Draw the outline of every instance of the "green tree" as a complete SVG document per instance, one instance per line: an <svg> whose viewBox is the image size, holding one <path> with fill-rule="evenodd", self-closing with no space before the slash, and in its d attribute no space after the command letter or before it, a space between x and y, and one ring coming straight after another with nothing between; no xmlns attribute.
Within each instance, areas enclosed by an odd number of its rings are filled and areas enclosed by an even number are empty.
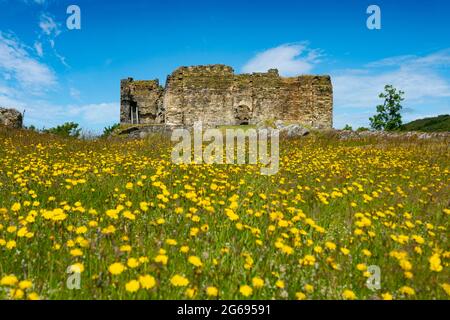
<svg viewBox="0 0 450 320"><path fill-rule="evenodd" d="M112 134L116 129L120 127L120 125L121 124L117 123L115 124L114 124L110 126L105 127L103 130L103 132L102 137L106 137Z"/></svg>
<svg viewBox="0 0 450 320"><path fill-rule="evenodd" d="M73 137L77 138L79 137L81 132L81 128L79 128L79 124L72 122L67 122L63 124L56 126L56 127L44 130L44 132L45 132L57 135L64 137Z"/></svg>
<svg viewBox="0 0 450 320"><path fill-rule="evenodd" d="M353 130L352 126L351 126L347 124L346 124L344 128L343 129L343 130L347 130L352 131Z"/></svg>
<svg viewBox="0 0 450 320"><path fill-rule="evenodd" d="M388 131L397 130L401 128L402 123L400 111L402 108L401 103L404 99L403 96L404 92L400 90L399 91L391 85L386 85L384 89L385 91L379 94L379 98L384 99L384 103L377 106L377 114L369 118L371 125L372 129L379 130L384 130Z"/></svg>

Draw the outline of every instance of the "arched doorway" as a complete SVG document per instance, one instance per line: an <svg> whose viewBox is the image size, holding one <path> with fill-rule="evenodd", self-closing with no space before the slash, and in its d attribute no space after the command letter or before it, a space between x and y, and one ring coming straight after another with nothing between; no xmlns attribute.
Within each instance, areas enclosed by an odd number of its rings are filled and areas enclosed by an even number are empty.
<svg viewBox="0 0 450 320"><path fill-rule="evenodd" d="M240 105L234 108L234 115L236 123L236 124L241 125L248 125L250 121L251 117L251 112L250 108L246 105Z"/></svg>

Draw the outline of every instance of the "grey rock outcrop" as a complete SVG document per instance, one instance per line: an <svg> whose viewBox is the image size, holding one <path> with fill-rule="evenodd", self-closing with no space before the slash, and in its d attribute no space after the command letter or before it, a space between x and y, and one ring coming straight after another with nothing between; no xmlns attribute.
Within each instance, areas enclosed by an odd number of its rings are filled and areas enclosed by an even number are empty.
<svg viewBox="0 0 450 320"><path fill-rule="evenodd" d="M4 108L0 107L0 125L1 125L12 128L22 128L23 122L23 118L22 114L18 111L14 109L12 109Z"/></svg>

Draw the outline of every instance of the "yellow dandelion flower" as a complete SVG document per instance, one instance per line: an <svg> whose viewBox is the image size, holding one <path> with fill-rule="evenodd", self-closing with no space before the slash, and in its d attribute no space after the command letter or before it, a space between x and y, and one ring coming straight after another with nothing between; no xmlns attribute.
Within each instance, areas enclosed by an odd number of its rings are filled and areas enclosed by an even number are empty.
<svg viewBox="0 0 450 320"><path fill-rule="evenodd" d="M203 265L202 261L196 256L191 256L188 258L188 262L197 267L202 267Z"/></svg>
<svg viewBox="0 0 450 320"><path fill-rule="evenodd" d="M258 288L260 288L264 286L264 280L259 277L255 277L252 279L252 283L253 287Z"/></svg>
<svg viewBox="0 0 450 320"><path fill-rule="evenodd" d="M135 292L139 290L140 286L140 285L139 281L135 280L132 280L127 283L126 283L125 287L128 292Z"/></svg>
<svg viewBox="0 0 450 320"><path fill-rule="evenodd" d="M139 261L135 258L129 258L127 261L127 266L131 268L135 268L139 266Z"/></svg>
<svg viewBox="0 0 450 320"><path fill-rule="evenodd" d="M4 276L0 281L0 285L9 286L13 286L17 284L18 282L18 280L16 276L14 275L6 275L8 276Z"/></svg>
<svg viewBox="0 0 450 320"><path fill-rule="evenodd" d="M168 261L168 256L167 256L163 254L159 254L161 255L157 255L154 259L155 262L160 263L164 265L166 265Z"/></svg>
<svg viewBox="0 0 450 320"><path fill-rule="evenodd" d="M354 292L350 290L347 289L343 291L342 295L343 299L348 300L355 300L356 298L356 296Z"/></svg>
<svg viewBox="0 0 450 320"><path fill-rule="evenodd" d="M242 285L242 287L241 285L239 291L243 296L247 297L251 296L253 292L253 290L250 286L246 285Z"/></svg>
<svg viewBox="0 0 450 320"><path fill-rule="evenodd" d="M441 264L441 260L439 254L435 253L429 258L430 270L436 272L440 272L444 269L443 268Z"/></svg>
<svg viewBox="0 0 450 320"><path fill-rule="evenodd" d="M385 300L393 300L393 296L388 292L381 294L382 299Z"/></svg>
<svg viewBox="0 0 450 320"><path fill-rule="evenodd" d="M400 293L408 296L412 296L415 295L415 290L412 288L408 286L404 286L399 289L399 291Z"/></svg>
<svg viewBox="0 0 450 320"><path fill-rule="evenodd" d="M212 286L208 286L206 289L206 293L208 296L215 297L218 295L218 289L216 287Z"/></svg>
<svg viewBox="0 0 450 320"><path fill-rule="evenodd" d="M171 284L174 286L187 286L189 284L189 280L185 277L180 275L175 274L170 280Z"/></svg>
<svg viewBox="0 0 450 320"><path fill-rule="evenodd" d="M153 288L156 284L155 278L153 276L149 275L144 275L139 277L139 281L143 289L149 289Z"/></svg>
<svg viewBox="0 0 450 320"><path fill-rule="evenodd" d="M305 300L306 298L306 294L305 294L302 292L296 292L295 296L297 300Z"/></svg>
<svg viewBox="0 0 450 320"><path fill-rule="evenodd" d="M118 275L122 273L125 269L125 266L121 263L112 263L114 264L110 265L108 269L110 273L114 275Z"/></svg>

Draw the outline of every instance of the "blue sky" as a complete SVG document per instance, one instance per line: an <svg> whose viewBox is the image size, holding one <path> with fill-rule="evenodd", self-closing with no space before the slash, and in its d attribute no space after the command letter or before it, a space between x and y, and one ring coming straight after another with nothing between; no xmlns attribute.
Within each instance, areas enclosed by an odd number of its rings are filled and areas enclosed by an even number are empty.
<svg viewBox="0 0 450 320"><path fill-rule="evenodd" d="M444 0L416 1L367 1L363 0L269 1L181 1L31 0L0 0L0 105L25 109L25 125L48 127L67 121L79 122L85 130L99 132L104 126L119 122L119 83L121 78L150 79L159 78L163 84L166 76L179 66L186 65L221 63L232 66L236 73L262 71L274 67L279 69L281 74L289 76L301 74L331 74L334 88L334 124L338 129L348 123L355 127L368 125L368 118L374 113L378 94L386 84L393 84L406 92L403 115L405 121L450 112L450 25L448 21L450 2ZM66 25L66 9L73 3L81 8L81 30L69 30ZM367 6L377 4L381 10L381 30L369 30L366 26Z"/></svg>

